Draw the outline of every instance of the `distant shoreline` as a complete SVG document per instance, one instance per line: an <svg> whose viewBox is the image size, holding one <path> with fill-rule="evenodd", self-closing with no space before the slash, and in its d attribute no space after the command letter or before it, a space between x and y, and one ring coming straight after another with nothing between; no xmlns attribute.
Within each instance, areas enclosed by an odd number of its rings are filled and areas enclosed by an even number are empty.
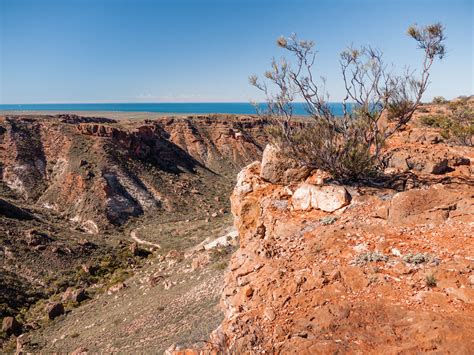
<svg viewBox="0 0 474 355"><path fill-rule="evenodd" d="M184 117L198 114L186 113L170 113L148 112L115 111L81 111L59 110L55 111L51 110L41 111L19 110L0 110L0 116L14 115L37 116L43 116L65 114L69 114L86 117L102 117L116 119L151 119L164 117L171 116Z"/></svg>
<svg viewBox="0 0 474 355"><path fill-rule="evenodd" d="M256 114L246 114L224 113L170 113L148 112L115 111L70 111L66 110L52 111L32 111L26 110L22 111L16 110L0 110L0 116L28 116L42 118L45 116L54 116L62 114L67 114L85 117L97 117L114 119L119 121L136 120L145 120L147 119L152 120L167 117L186 118L192 116L210 116L214 115L240 117L238 116L257 117L259 116ZM302 119L309 116L298 115L293 116L298 119Z"/></svg>
<svg viewBox="0 0 474 355"><path fill-rule="evenodd" d="M5 114L22 114L39 113L48 114L66 112L84 115L93 112L103 112L121 114L121 113L150 114L163 116L170 115L177 115L216 114L253 115L258 112L254 105L250 103L210 103L123 103L79 104L30 104L0 105L0 113ZM298 102L293 104L293 110L295 115L307 116L306 104ZM338 116L343 114L343 108L342 103L329 103L330 107L334 114ZM266 104L258 103L262 110L266 108Z"/></svg>
<svg viewBox="0 0 474 355"><path fill-rule="evenodd" d="M0 110L0 116L23 116L36 117L53 116L65 114L75 115L85 117L97 117L114 119L119 121L134 120L150 120L168 117L185 118L192 116L210 116L214 115L229 116L236 116L234 117L244 116L257 117L257 114L242 114L220 113L171 113L149 112L116 111L70 111L66 110L54 111L36 111ZM298 118L302 116L294 116Z"/></svg>

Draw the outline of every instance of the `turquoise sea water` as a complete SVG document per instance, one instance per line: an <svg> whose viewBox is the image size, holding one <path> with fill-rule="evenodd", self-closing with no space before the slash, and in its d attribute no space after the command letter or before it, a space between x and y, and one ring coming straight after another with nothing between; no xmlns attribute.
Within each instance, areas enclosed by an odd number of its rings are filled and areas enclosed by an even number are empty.
<svg viewBox="0 0 474 355"><path fill-rule="evenodd" d="M0 105L0 111L107 111L130 112L153 112L175 114L202 114L211 113L244 114L252 114L256 113L254 106L249 103L85 103L83 104L6 104ZM307 114L304 104L300 103L295 103L295 114L299 115L303 115ZM342 115L342 104L338 103L331 103L331 108L335 115Z"/></svg>

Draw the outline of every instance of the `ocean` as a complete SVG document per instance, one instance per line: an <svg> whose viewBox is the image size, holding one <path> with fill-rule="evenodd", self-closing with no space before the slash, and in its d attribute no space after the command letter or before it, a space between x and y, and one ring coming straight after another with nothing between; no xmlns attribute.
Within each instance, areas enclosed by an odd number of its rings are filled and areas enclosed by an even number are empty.
<svg viewBox="0 0 474 355"><path fill-rule="evenodd" d="M64 104L4 104L0 105L0 111L95 111L132 112L149 112L173 114L207 114L211 113L234 114L256 114L255 107L249 103L76 103L68 104ZM307 115L304 103L296 103L294 106L294 112L298 115ZM341 103L330 103L331 109L335 115L342 115L343 112Z"/></svg>

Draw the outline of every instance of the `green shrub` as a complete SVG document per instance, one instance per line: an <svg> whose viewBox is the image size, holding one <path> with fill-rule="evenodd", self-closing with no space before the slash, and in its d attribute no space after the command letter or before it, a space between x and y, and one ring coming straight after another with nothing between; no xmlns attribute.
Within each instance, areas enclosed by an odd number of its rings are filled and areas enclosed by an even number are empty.
<svg viewBox="0 0 474 355"><path fill-rule="evenodd" d="M108 283L109 285L110 286L123 282L129 278L132 274L129 270L120 269L116 269L112 275L111 276Z"/></svg>
<svg viewBox="0 0 474 355"><path fill-rule="evenodd" d="M449 103L451 125L447 131L446 134L454 144L470 146L474 146L474 103L470 101L467 97L462 97Z"/></svg>
<svg viewBox="0 0 474 355"><path fill-rule="evenodd" d="M422 117L421 117L420 121L422 125L435 128L443 128L445 129L449 127L451 123L447 115L427 115Z"/></svg>

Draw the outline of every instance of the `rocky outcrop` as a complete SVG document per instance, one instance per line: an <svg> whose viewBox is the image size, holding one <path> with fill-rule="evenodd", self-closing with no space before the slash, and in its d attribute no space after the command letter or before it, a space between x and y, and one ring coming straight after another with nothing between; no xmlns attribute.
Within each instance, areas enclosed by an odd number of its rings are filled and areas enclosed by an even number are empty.
<svg viewBox="0 0 474 355"><path fill-rule="evenodd" d="M212 342L234 353L324 353L347 352L382 353L450 352L455 348L457 353L469 354L474 345L474 291L472 282L474 218L472 186L465 183L437 184L398 193L390 189L360 187L349 191L342 186L307 183L284 185L271 183L262 178L261 164L255 161L240 172L231 198L235 224L240 237L240 247L231 260L221 301L225 316L223 323L213 334Z"/></svg>
<svg viewBox="0 0 474 355"><path fill-rule="evenodd" d="M17 335L18 336L21 332L21 325L16 319L16 318L10 316L8 317L3 318L1 331L2 330L7 336L13 335Z"/></svg>
<svg viewBox="0 0 474 355"><path fill-rule="evenodd" d="M65 302L69 302L67 301L79 303L87 299L87 295L84 289L83 288L75 289L71 287L68 287L64 293L62 297L62 301Z"/></svg>
<svg viewBox="0 0 474 355"><path fill-rule="evenodd" d="M192 116L185 118L162 118L156 122L168 135L168 139L186 152L200 163L214 172L234 178L236 173L255 159L260 159L268 138L264 128L268 123L264 120L253 116L211 115L209 116Z"/></svg>
<svg viewBox="0 0 474 355"><path fill-rule="evenodd" d="M458 166L466 166L469 175L470 159L468 155L464 156L461 149L456 149L448 146L438 145L434 148L426 145L406 145L389 151L386 156L387 166L401 172L411 171L423 174L434 174L438 175L455 170Z"/></svg>
<svg viewBox="0 0 474 355"><path fill-rule="evenodd" d="M12 118L8 118L4 121L6 127L1 140L2 144L0 151L0 156L2 163L2 181L11 189L17 192L27 199L35 199L39 197L46 187L45 179L47 174L46 169L46 159L42 139L41 124L35 121L27 120L19 120Z"/></svg>
<svg viewBox="0 0 474 355"><path fill-rule="evenodd" d="M282 151L273 144L268 144L265 149L262 157L261 178L269 182L277 184L279 183L284 184L288 184L292 182L297 182L302 180L309 176L311 169L303 166L296 161L284 155Z"/></svg>
<svg viewBox="0 0 474 355"><path fill-rule="evenodd" d="M86 135L90 135L100 137L108 137L117 136L124 132L115 127L108 125L101 124L95 123L79 123L76 127L79 133Z"/></svg>
<svg viewBox="0 0 474 355"><path fill-rule="evenodd" d="M52 320L64 314L65 310L64 309L64 305L60 302L54 302L49 304L45 307L45 310L48 318Z"/></svg>
<svg viewBox="0 0 474 355"><path fill-rule="evenodd" d="M430 224L438 225L449 219L461 219L469 223L474 223L474 193L471 187L467 186L448 186L437 184L424 189L416 189L398 193L391 198L387 221L392 225L407 226Z"/></svg>
<svg viewBox="0 0 474 355"><path fill-rule="evenodd" d="M86 117L80 116L73 114L59 114L50 118L57 119L59 119L61 122L70 124L89 123L97 123L101 124L108 123L117 123L117 121L113 119L102 117Z"/></svg>

